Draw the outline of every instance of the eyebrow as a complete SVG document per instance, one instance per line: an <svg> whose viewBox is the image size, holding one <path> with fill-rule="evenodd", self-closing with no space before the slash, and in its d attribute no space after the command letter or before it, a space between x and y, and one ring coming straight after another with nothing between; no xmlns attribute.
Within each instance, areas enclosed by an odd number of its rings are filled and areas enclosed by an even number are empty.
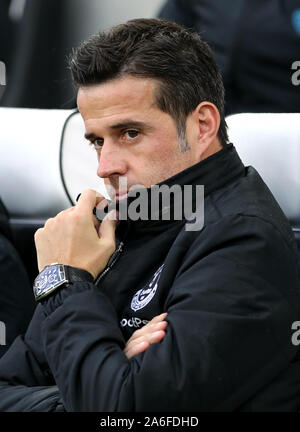
<svg viewBox="0 0 300 432"><path fill-rule="evenodd" d="M98 138L99 138L96 134L92 133L85 133L84 137L86 138L84 139L90 140L90 141L95 139Z"/></svg>
<svg viewBox="0 0 300 432"><path fill-rule="evenodd" d="M141 128L145 130L149 131L153 130L153 128L144 122L131 120L125 120L123 121L109 126L109 129L115 130L119 130L120 129L133 127ZM91 132L92 133L86 133L84 137L88 140L99 138L95 133Z"/></svg>

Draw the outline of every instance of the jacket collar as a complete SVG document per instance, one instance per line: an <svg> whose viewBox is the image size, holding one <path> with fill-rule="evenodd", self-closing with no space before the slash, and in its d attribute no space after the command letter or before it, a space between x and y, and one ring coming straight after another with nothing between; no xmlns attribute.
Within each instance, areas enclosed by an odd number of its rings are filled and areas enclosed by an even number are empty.
<svg viewBox="0 0 300 432"><path fill-rule="evenodd" d="M204 185L204 197L219 189L236 178L245 175L245 168L234 146L230 143L226 147L203 160L160 183L155 187L160 187L164 185L170 188L178 184L182 189L184 185L192 185L192 195L193 205L195 200L196 185ZM143 220L139 219L135 221L129 220L120 222L116 233L118 237L123 237L124 233L132 230L136 231L160 231L165 229L169 229L170 225L176 224L180 226L187 221L184 220L176 220L172 217L165 221L160 208L158 220ZM147 191L147 196L149 213L151 208L151 187L144 191ZM127 204L128 208L136 198L128 198ZM174 202L171 201L170 211L174 206Z"/></svg>
<svg viewBox="0 0 300 432"><path fill-rule="evenodd" d="M173 185L177 184L182 186L186 184L195 185L204 185L204 192L205 196L209 195L212 191L219 189L236 177L240 176L244 173L245 168L235 148L231 142L226 147L203 160L170 178L159 184L165 184L170 187Z"/></svg>

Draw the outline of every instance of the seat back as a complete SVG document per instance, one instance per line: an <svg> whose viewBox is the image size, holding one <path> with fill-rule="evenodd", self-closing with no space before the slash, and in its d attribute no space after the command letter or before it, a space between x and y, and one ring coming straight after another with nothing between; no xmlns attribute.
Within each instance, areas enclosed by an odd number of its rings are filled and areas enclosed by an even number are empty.
<svg viewBox="0 0 300 432"><path fill-rule="evenodd" d="M8 211L14 243L26 267L31 281L37 275L36 256L34 241L34 232L43 225L48 218L53 217L60 211L69 207L75 203L77 195L87 188L95 189L105 195L104 180L97 178L97 157L94 149L90 147L84 137L85 129L82 118L79 113L73 110L32 109L22 108L0 108L1 129L0 134L0 197Z"/></svg>
<svg viewBox="0 0 300 432"><path fill-rule="evenodd" d="M97 176L97 155L94 149L84 137L85 132L85 128L83 120L81 116L78 112L74 112L67 120L64 127L61 143L61 170L66 191L70 200L74 204L79 193L80 193L85 189L93 189L106 197L108 197L103 180Z"/></svg>
<svg viewBox="0 0 300 432"><path fill-rule="evenodd" d="M63 182L61 173L60 154L62 132L67 119L74 110L52 110L13 108L0 108L1 129L0 134L0 196L9 214L11 229L14 243L24 263L31 281L37 275L36 255L34 243L34 232L44 224L45 220L56 215L60 211L71 206Z"/></svg>
<svg viewBox="0 0 300 432"><path fill-rule="evenodd" d="M226 120L229 128L228 130L230 141L234 144L241 158L245 165L252 165L259 173L277 200L290 222L294 232L300 251L300 113L292 113L288 114L276 113L246 113L229 116Z"/></svg>

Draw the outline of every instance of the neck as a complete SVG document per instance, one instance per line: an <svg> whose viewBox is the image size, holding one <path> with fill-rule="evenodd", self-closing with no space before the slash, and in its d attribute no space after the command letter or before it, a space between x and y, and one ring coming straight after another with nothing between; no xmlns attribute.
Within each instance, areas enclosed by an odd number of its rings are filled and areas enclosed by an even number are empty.
<svg viewBox="0 0 300 432"><path fill-rule="evenodd" d="M207 158L215 153L219 151L223 148L220 143L217 137L208 147L208 148L204 150L200 157L200 161L201 161Z"/></svg>

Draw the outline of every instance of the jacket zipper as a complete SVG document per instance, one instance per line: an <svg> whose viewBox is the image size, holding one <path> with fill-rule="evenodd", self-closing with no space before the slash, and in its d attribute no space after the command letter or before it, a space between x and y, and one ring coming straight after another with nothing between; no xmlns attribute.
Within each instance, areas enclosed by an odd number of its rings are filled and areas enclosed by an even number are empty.
<svg viewBox="0 0 300 432"><path fill-rule="evenodd" d="M100 280L104 277L113 266L116 262L120 256L123 251L124 242L120 242L117 249L114 252L110 258L108 263L104 270L99 275L94 283L95 283L96 286Z"/></svg>

